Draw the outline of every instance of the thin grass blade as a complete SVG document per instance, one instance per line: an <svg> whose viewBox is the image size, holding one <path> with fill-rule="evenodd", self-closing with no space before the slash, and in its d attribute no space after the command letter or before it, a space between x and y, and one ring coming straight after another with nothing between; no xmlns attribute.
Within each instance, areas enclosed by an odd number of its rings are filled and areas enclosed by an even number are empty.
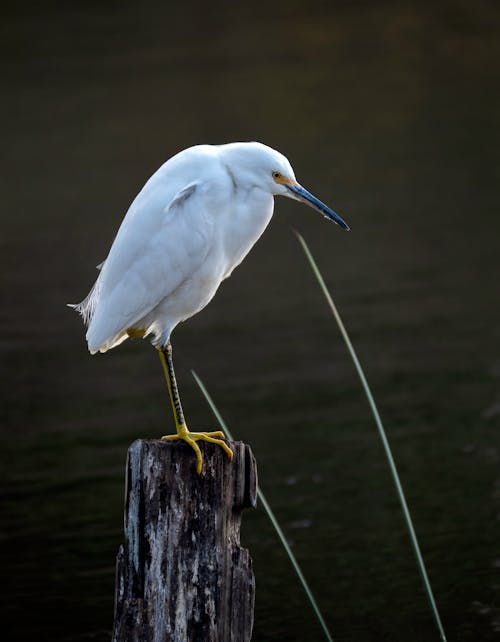
<svg viewBox="0 0 500 642"><path fill-rule="evenodd" d="M258 487L258 497L278 536L286 552L302 586L326 638L330 642L334 642L332 637L311 590L277 520L261 489ZM220 426L230 440L234 442L234 438L228 428L203 383L196 373L192 371L193 376L210 407Z"/></svg>
<svg viewBox="0 0 500 642"><path fill-rule="evenodd" d="M427 597L441 641L446 642L446 637L430 583L407 503L384 427L375 402L363 370L353 346L335 305L318 267L304 239L299 233L295 232L321 288L328 304L336 321L354 364L370 406L388 462L399 500L402 509L419 570Z"/></svg>

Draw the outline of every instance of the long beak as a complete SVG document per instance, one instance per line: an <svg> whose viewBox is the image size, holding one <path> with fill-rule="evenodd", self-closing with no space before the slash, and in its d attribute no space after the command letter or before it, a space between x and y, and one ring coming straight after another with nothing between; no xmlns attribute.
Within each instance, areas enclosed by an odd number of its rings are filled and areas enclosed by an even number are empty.
<svg viewBox="0 0 500 642"><path fill-rule="evenodd" d="M346 222L336 213L299 184L286 183L285 186L292 194L295 199L303 202L322 214L325 217L333 221L344 229L349 231L350 229Z"/></svg>

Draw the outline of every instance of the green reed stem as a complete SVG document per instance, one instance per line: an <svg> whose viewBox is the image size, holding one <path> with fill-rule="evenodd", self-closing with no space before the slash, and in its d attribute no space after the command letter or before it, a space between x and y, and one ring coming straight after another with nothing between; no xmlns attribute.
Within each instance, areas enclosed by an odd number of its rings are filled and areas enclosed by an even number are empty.
<svg viewBox="0 0 500 642"><path fill-rule="evenodd" d="M316 263L304 239L299 233L295 232L321 288L338 326L353 361L372 412L388 462L409 533L411 542L432 614L442 642L446 642L446 637L422 556L405 496L385 431L376 404L356 353L339 314Z"/></svg>
<svg viewBox="0 0 500 642"><path fill-rule="evenodd" d="M303 587L312 608L316 616L328 642L333 642L333 639L329 631L311 590L291 549L279 524L269 504L260 488L257 488L258 497L278 536ZM234 439L208 392L203 383L196 373L192 370L192 374L223 431L230 440L234 442Z"/></svg>

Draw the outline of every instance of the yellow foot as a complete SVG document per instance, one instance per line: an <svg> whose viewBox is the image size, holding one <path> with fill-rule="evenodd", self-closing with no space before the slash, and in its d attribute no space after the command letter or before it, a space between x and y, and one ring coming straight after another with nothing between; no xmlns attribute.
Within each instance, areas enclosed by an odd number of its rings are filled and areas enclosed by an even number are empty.
<svg viewBox="0 0 500 642"><path fill-rule="evenodd" d="M225 438L223 431L203 432L192 432L188 430L186 425L178 427L178 433L174 435L168 435L160 437L163 440L183 440L191 446L195 452L197 459L197 473L200 474L202 470L202 465L203 461L200 449L196 442L201 440L216 444L222 447L231 461L233 457L233 452L226 443L221 440Z"/></svg>

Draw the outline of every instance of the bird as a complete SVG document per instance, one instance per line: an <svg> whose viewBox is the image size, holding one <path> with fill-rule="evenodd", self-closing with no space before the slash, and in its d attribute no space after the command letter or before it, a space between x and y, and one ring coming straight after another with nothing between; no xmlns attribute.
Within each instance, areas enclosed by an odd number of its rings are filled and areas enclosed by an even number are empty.
<svg viewBox="0 0 500 642"><path fill-rule="evenodd" d="M275 196L283 196L305 203L345 230L351 229L342 218L298 183L290 162L283 154L260 142L236 142L219 145L203 144L190 147L172 156L150 177L131 204L117 232L106 259L98 266L99 276L83 302L68 305L80 313L87 327L86 340L91 354L107 352L129 338L148 337L158 351L166 379L176 432L161 438L167 440L183 440L195 451L197 474L202 472L203 458L197 442L204 441L220 446L231 461L233 454L222 431L193 432L188 429L183 410L173 364L171 336L177 325L201 311L213 298L220 285L243 260L267 227L273 214Z"/></svg>

